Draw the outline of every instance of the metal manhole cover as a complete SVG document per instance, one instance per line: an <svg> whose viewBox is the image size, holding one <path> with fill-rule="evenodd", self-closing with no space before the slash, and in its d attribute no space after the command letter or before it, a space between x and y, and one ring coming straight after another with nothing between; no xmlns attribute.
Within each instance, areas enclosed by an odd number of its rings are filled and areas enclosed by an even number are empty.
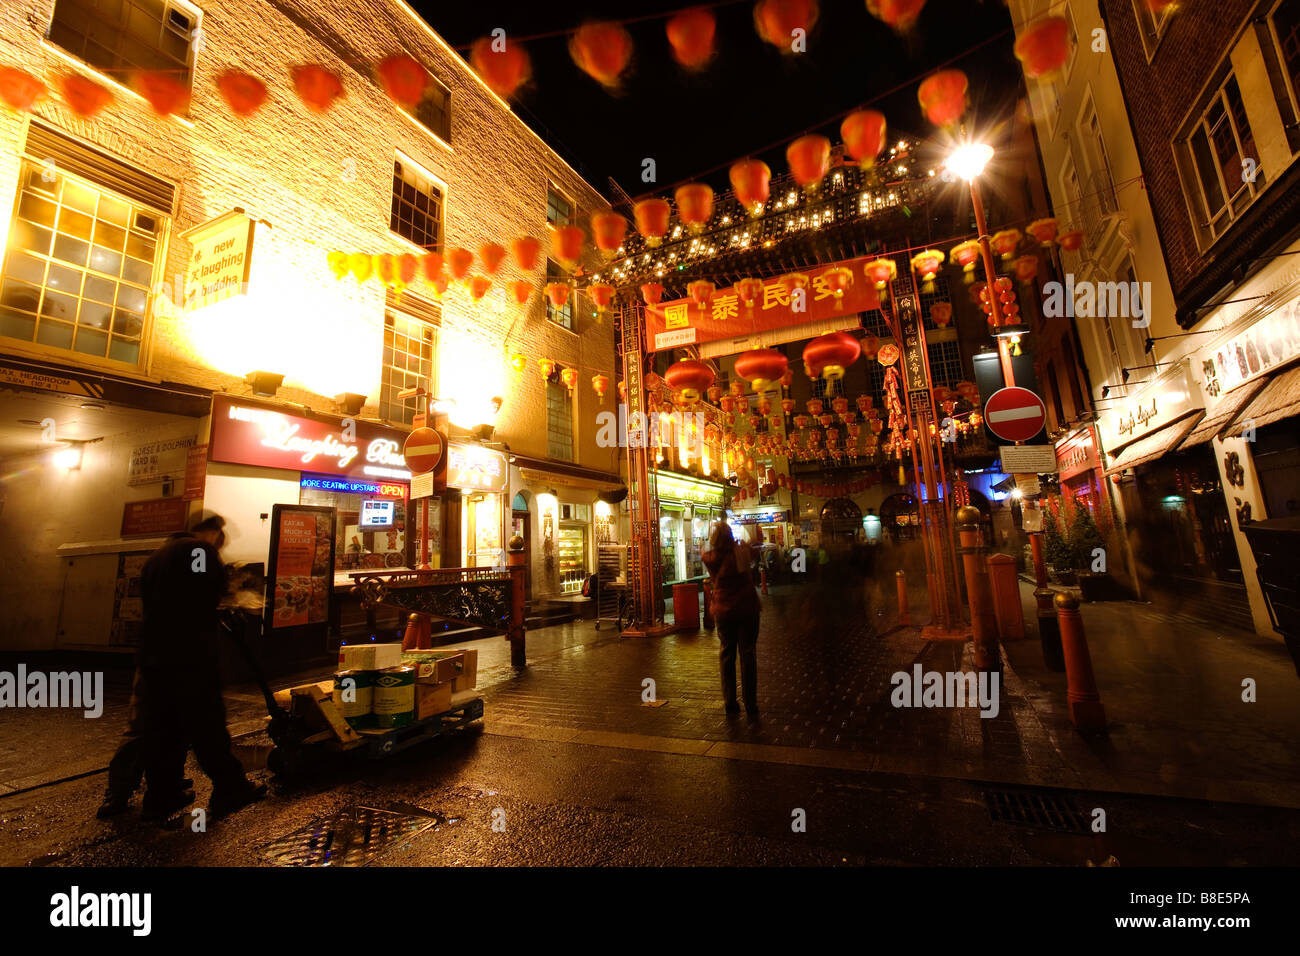
<svg viewBox="0 0 1300 956"><path fill-rule="evenodd" d="M1069 797L1063 794L1049 792L1008 790L991 790L984 792L986 806L993 821L1015 826L1078 834L1089 834L1089 829L1086 818L1078 811Z"/></svg>
<svg viewBox="0 0 1300 956"><path fill-rule="evenodd" d="M390 849L448 821L446 817L412 808L416 813L407 812L407 808L389 809L353 805L324 820L308 825L276 839L262 847L264 857L274 865L304 867L369 865Z"/></svg>

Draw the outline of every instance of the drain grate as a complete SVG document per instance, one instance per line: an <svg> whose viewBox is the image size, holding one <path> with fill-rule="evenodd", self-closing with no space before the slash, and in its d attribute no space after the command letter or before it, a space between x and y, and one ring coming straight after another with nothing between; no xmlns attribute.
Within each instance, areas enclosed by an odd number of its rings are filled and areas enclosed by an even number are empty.
<svg viewBox="0 0 1300 956"><path fill-rule="evenodd" d="M417 813L406 812L409 808L391 809L363 806L351 806L322 821L308 825L283 836L261 847L264 857L274 865L292 867L351 866L368 866L389 849L447 821L445 817L413 808Z"/></svg>
<svg viewBox="0 0 1300 956"><path fill-rule="evenodd" d="M1060 793L1020 790L990 790L984 792L986 806L993 821L1015 826L1077 834L1086 834L1090 833L1086 817L1077 810L1069 796Z"/></svg>

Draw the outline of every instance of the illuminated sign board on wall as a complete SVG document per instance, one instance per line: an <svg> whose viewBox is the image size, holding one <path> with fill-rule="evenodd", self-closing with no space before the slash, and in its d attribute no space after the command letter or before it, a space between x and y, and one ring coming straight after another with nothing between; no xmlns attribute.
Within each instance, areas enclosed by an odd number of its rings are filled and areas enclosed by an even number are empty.
<svg viewBox="0 0 1300 956"><path fill-rule="evenodd" d="M352 494L382 497L403 498L406 494L408 486L394 482L383 482L318 475L303 475L299 485L305 489L317 490L341 494Z"/></svg>
<svg viewBox="0 0 1300 956"><path fill-rule="evenodd" d="M508 481L508 464L506 456L501 452L478 445L449 443L446 485L451 488L498 493L505 492Z"/></svg>

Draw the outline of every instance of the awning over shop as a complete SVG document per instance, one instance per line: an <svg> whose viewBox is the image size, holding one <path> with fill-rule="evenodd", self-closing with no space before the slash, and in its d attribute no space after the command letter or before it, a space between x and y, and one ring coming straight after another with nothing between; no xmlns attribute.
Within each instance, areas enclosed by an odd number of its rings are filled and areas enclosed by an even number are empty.
<svg viewBox="0 0 1300 956"><path fill-rule="evenodd" d="M1247 427L1259 428L1300 413L1300 366L1269 378L1268 383L1232 422L1225 433L1225 437L1240 438Z"/></svg>
<svg viewBox="0 0 1300 956"><path fill-rule="evenodd" d="M521 476L525 481L591 489L598 491L613 491L623 488L624 484L618 475L603 472L575 465L568 465L520 456L515 456L513 462L519 469Z"/></svg>
<svg viewBox="0 0 1300 956"><path fill-rule="evenodd" d="M1178 446L1198 424L1205 413L1199 412L1156 431L1124 447L1110 466L1106 469L1105 474L1110 475L1156 459Z"/></svg>
<svg viewBox="0 0 1300 956"><path fill-rule="evenodd" d="M1188 448L1209 441L1232 422L1245 405L1251 401L1267 385L1267 379L1261 379L1242 386L1232 392L1220 402L1213 412L1199 423L1179 448Z"/></svg>

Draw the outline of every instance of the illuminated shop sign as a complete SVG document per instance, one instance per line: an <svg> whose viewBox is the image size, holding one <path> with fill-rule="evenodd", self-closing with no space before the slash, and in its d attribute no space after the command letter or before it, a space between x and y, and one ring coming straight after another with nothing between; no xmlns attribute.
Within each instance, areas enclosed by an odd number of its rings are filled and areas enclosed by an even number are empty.
<svg viewBox="0 0 1300 956"><path fill-rule="evenodd" d="M448 455L447 486L452 488L500 493L505 491L508 477L507 460L504 454L495 450L476 445L449 444Z"/></svg>
<svg viewBox="0 0 1300 956"><path fill-rule="evenodd" d="M382 482L318 475L304 475L299 483L302 488L342 494L355 494L382 497L402 498L406 495L407 485L390 482Z"/></svg>
<svg viewBox="0 0 1300 956"><path fill-rule="evenodd" d="M209 459L214 461L337 475L363 479L387 478L409 481L410 475L401 452L403 433L375 424L348 418L338 423L291 415L272 408L242 403L223 396L214 396L212 434Z"/></svg>
<svg viewBox="0 0 1300 956"><path fill-rule="evenodd" d="M656 493L659 498L673 501L721 505L723 501L723 486L686 477L660 472L655 480Z"/></svg>
<svg viewBox="0 0 1300 956"><path fill-rule="evenodd" d="M766 511L762 512L736 515L730 519L729 523L739 525L769 524L789 522L791 518L791 511L785 510L783 511Z"/></svg>

